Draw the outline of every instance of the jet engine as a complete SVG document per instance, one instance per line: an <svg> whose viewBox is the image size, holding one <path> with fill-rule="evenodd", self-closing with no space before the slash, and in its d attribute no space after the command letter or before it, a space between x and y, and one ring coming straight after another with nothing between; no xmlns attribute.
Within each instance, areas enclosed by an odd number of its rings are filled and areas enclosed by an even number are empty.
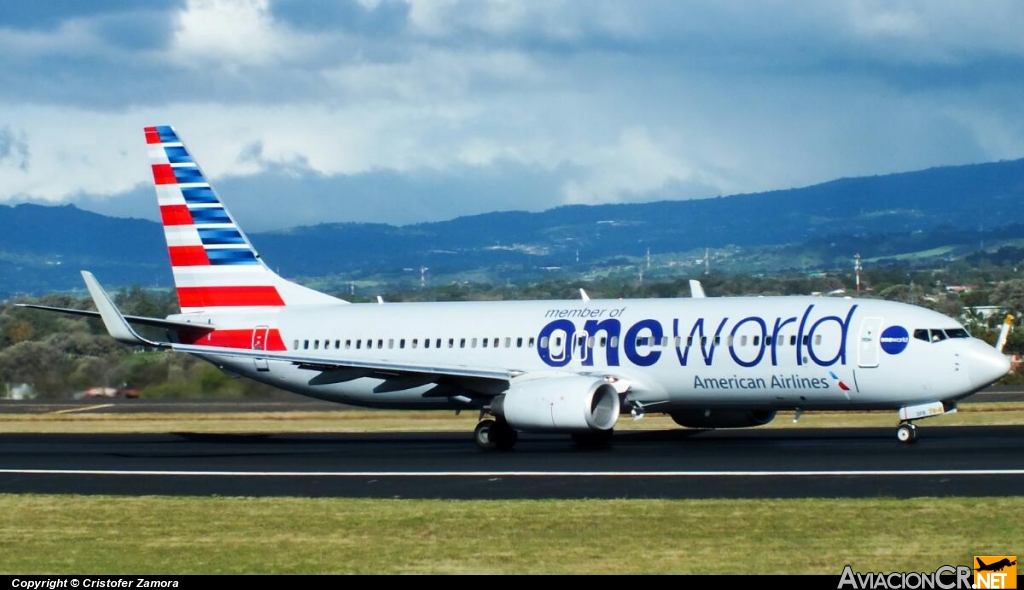
<svg viewBox="0 0 1024 590"><path fill-rule="evenodd" d="M605 380L582 376L561 377L534 379L513 384L507 392L493 400L490 407L491 413L503 418L509 425L518 430L540 432L568 432L609 431L614 427L620 412L620 398L614 387Z"/></svg>
<svg viewBox="0 0 1024 590"><path fill-rule="evenodd" d="M761 426L771 422L777 414L775 410L754 410L732 409L725 410L707 409L673 411L670 415L679 426L693 428L739 428Z"/></svg>

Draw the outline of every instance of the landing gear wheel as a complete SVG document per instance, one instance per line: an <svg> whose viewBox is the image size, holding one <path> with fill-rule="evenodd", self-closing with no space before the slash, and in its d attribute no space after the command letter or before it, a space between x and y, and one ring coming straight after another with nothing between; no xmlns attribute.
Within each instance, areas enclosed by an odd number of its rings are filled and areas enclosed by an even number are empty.
<svg viewBox="0 0 1024 590"><path fill-rule="evenodd" d="M613 434L613 429L607 430L572 433L571 436L574 444L578 447L586 449L600 449L608 447L611 442Z"/></svg>
<svg viewBox="0 0 1024 590"><path fill-rule="evenodd" d="M486 451L499 450L509 450L513 448L518 438L518 432L512 428L504 420L482 420L477 425L474 432L474 437L479 448Z"/></svg>
<svg viewBox="0 0 1024 590"><path fill-rule="evenodd" d="M903 443L912 443L916 441L917 435L917 429L915 425L911 423L906 423L899 426L897 430L897 439Z"/></svg>

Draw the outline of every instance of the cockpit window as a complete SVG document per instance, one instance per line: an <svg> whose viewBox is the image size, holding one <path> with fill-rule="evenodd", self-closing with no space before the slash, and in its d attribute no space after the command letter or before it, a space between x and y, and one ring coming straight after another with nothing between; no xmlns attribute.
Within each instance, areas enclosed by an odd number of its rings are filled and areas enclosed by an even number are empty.
<svg viewBox="0 0 1024 590"><path fill-rule="evenodd" d="M950 338L970 338L970 335L966 329L962 328L954 329L915 329L913 335L915 339L921 340L927 342L938 342Z"/></svg>

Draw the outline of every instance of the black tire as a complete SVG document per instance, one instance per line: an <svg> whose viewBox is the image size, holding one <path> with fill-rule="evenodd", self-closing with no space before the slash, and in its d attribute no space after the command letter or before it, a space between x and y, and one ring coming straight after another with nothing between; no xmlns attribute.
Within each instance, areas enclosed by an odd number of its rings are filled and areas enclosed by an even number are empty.
<svg viewBox="0 0 1024 590"><path fill-rule="evenodd" d="M916 426L912 424L901 424L897 430L897 439L902 443L909 444L915 442L917 437Z"/></svg>
<svg viewBox="0 0 1024 590"><path fill-rule="evenodd" d="M491 428L491 439L495 442L497 450L504 451L511 450L515 445L518 439L518 432L509 425L504 420L498 419Z"/></svg>
<svg viewBox="0 0 1024 590"><path fill-rule="evenodd" d="M474 432L474 436L477 444L480 449L486 451L507 451L512 449L515 445L518 439L518 432L512 428L504 420L493 420L487 419L478 423Z"/></svg>
<svg viewBox="0 0 1024 590"><path fill-rule="evenodd" d="M492 429L495 423L493 420L482 420L476 425L474 432L474 438L479 449L486 451L497 450L497 443L492 436Z"/></svg>

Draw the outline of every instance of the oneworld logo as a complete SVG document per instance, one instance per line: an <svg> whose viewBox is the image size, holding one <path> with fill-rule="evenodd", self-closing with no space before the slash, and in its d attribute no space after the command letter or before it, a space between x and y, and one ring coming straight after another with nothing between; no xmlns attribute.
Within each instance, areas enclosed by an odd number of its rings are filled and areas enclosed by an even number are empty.
<svg viewBox="0 0 1024 590"><path fill-rule="evenodd" d="M908 331L904 328L900 326L890 326L883 331L880 340L881 347L887 353L893 355L899 354L905 350L909 343L910 339Z"/></svg>

